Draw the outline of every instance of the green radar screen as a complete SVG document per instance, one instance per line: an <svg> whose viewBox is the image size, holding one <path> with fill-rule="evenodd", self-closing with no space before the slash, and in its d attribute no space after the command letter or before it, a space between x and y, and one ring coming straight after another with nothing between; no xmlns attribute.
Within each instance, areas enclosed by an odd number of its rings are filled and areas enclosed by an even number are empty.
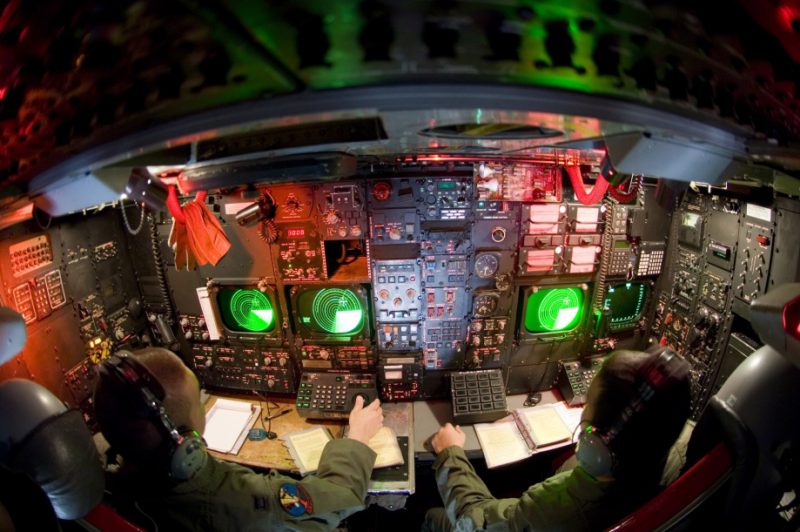
<svg viewBox="0 0 800 532"><path fill-rule="evenodd" d="M633 327L643 314L645 305L648 288L646 284L639 282L629 282L610 286L606 292L604 303L604 307L611 310L611 320L610 325L612 330L619 330L624 328Z"/></svg>
<svg viewBox="0 0 800 532"><path fill-rule="evenodd" d="M531 333L539 333L560 332L572 330L580 323L584 306L584 293L580 288L574 287L558 288L541 289L535 292L531 292L528 297L525 312L524 322L526 330Z"/></svg>
<svg viewBox="0 0 800 532"><path fill-rule="evenodd" d="M338 335L359 333L363 326L365 311L361 302L356 294L351 289L333 288L325 288L320 290L304 292L298 298L300 323L311 331Z"/></svg>
<svg viewBox="0 0 800 532"><path fill-rule="evenodd" d="M256 289L222 288L217 295L218 306L223 324L227 329L238 332L265 333L274 331L276 319L273 303L267 295Z"/></svg>

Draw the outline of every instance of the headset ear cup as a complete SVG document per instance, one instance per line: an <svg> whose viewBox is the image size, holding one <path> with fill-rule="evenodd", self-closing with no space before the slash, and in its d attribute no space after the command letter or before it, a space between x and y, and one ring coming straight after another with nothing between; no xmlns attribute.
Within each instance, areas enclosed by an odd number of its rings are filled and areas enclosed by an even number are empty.
<svg viewBox="0 0 800 532"><path fill-rule="evenodd" d="M582 430L579 435L576 451L576 457L579 463L591 476L595 477L608 476L612 474L614 467L614 459L613 454L600 437L593 433Z"/></svg>
<svg viewBox="0 0 800 532"><path fill-rule="evenodd" d="M199 471L203 469L208 460L208 456L206 444L202 437L196 436L192 436L185 439L180 445L176 446L172 454L170 462L170 473L171 477L177 480L188 480L196 476Z"/></svg>

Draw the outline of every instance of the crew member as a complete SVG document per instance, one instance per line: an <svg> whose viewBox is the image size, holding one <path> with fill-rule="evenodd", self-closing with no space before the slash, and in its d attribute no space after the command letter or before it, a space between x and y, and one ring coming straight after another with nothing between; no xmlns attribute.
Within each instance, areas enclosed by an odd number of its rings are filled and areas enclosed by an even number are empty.
<svg viewBox="0 0 800 532"><path fill-rule="evenodd" d="M317 474L299 481L276 473L260 474L239 465L215 459L201 446L202 465L187 475L185 471L171 471L164 454L172 444L166 441L161 419L147 408L136 390L131 391L124 380L112 378L111 366L107 366L102 372L95 391L95 410L102 433L124 461L118 473L111 475L114 498L127 500L140 516L125 512L131 519L165 530L326 530L336 528L341 520L363 508L369 480L376 455L366 444L382 425L383 415L378 399L366 407L359 396L349 417L348 438L332 440L323 450ZM204 429L205 419L197 379L175 354L163 348L148 348L135 354L115 356L127 380L135 368L139 374L131 378L154 379L150 387L163 388L161 403L169 422L190 438L194 430L198 441ZM183 453L190 464L197 464L197 449Z"/></svg>
<svg viewBox="0 0 800 532"><path fill-rule="evenodd" d="M446 423L431 440L437 456L433 466L437 484L445 508L432 508L426 515L424 530L503 530L595 530L609 526L634 510L657 492L670 449L682 430L689 414L690 398L688 364L672 351L663 348L654 353L620 350L609 355L591 384L578 433L577 466L532 486L518 499L495 499L476 473L463 452L465 436L459 427Z"/></svg>

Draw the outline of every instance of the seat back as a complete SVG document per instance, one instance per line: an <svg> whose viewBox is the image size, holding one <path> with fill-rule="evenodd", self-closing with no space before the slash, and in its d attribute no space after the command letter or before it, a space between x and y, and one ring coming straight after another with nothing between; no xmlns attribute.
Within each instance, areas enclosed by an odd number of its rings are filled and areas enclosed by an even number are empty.
<svg viewBox="0 0 800 532"><path fill-rule="evenodd" d="M607 530L614 532L623 532L661 530L668 529L682 520L719 489L730 477L733 463L731 454L726 445L722 441L655 497Z"/></svg>
<svg viewBox="0 0 800 532"><path fill-rule="evenodd" d="M146 532L146 530L134 524L127 520L105 503L100 503L85 516L83 520L95 528L101 531L126 532Z"/></svg>

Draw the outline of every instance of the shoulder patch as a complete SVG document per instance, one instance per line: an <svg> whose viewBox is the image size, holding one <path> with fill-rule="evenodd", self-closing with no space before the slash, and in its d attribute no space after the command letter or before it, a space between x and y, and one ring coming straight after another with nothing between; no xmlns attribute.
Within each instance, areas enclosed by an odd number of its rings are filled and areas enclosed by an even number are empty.
<svg viewBox="0 0 800 532"><path fill-rule="evenodd" d="M295 483L285 483L280 486L279 493L279 499L282 507L290 516L297 517L307 514L313 513L313 502L307 491L302 485Z"/></svg>

